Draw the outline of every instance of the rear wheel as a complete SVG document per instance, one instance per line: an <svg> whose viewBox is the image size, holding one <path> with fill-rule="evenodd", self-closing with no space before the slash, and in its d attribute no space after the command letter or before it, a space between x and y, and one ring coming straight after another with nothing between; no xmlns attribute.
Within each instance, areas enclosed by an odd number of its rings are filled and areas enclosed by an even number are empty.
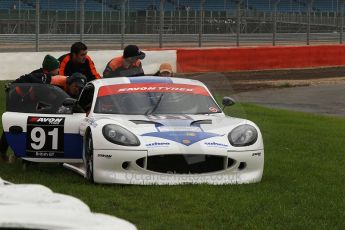
<svg viewBox="0 0 345 230"><path fill-rule="evenodd" d="M91 132L87 137L85 145L85 149L86 171L86 176L89 182L94 183L94 179L93 175L94 170L93 165L93 144Z"/></svg>

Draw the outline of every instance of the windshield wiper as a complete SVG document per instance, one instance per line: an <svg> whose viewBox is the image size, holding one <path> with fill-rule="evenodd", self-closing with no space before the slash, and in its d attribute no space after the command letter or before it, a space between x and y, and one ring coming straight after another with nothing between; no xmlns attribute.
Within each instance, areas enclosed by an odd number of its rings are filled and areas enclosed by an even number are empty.
<svg viewBox="0 0 345 230"><path fill-rule="evenodd" d="M151 109L151 108L147 110L145 114L146 116L149 115L153 114L158 108L161 102L164 95L163 93L162 93L154 107Z"/></svg>

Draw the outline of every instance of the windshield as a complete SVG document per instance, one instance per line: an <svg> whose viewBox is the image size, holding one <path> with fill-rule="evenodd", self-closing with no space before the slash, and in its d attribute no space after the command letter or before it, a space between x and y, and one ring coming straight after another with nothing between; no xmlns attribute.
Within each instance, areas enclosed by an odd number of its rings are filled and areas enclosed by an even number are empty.
<svg viewBox="0 0 345 230"><path fill-rule="evenodd" d="M94 111L95 113L112 114L142 115L157 114L203 114L220 113L221 110L205 88L201 86L176 84L152 84L144 86L141 84L124 84L122 85L105 86L100 88Z"/></svg>

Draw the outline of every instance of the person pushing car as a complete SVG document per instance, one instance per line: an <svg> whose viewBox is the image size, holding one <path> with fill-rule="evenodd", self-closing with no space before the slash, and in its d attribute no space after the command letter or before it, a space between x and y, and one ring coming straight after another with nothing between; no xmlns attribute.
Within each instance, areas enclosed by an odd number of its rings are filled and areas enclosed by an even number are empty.
<svg viewBox="0 0 345 230"><path fill-rule="evenodd" d="M140 50L136 45L128 45L124 50L123 55L119 57L112 59L107 65L103 73L103 78L124 77L144 76L144 70L143 70L141 61L146 57L145 53Z"/></svg>
<svg viewBox="0 0 345 230"><path fill-rule="evenodd" d="M14 81L13 83L28 83L45 84L49 84L54 85L64 90L67 94L73 98L77 98L85 85L87 81L87 77L80 73L75 73L71 76L70 77L57 75L56 76L52 76L49 74L38 74L32 73L30 74L24 75Z"/></svg>
<svg viewBox="0 0 345 230"><path fill-rule="evenodd" d="M60 64L58 60L49 54L45 56L42 64L42 68L32 71L31 74L50 74L51 76L58 75L59 73L59 68Z"/></svg>
<svg viewBox="0 0 345 230"><path fill-rule="evenodd" d="M87 54L88 53L88 49L86 45L84 43L80 42L76 42L71 46L70 53L64 55L59 58L60 64L59 74L63 76L71 76L75 73L80 73L86 76L88 82L93 80L100 79L101 77L99 73L97 71L93 61L92 60Z"/></svg>

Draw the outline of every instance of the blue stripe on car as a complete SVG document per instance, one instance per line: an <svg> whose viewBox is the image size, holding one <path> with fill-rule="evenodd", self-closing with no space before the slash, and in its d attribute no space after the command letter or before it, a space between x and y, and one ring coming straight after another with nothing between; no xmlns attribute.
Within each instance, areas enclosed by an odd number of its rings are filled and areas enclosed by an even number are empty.
<svg viewBox="0 0 345 230"><path fill-rule="evenodd" d="M83 137L79 134L64 134L64 142L65 156L66 158L75 159L82 159L83 143Z"/></svg>
<svg viewBox="0 0 345 230"><path fill-rule="evenodd" d="M6 132L5 135L6 135L6 139L9 145L10 146L17 157L26 157L26 133L16 134L12 134L8 132Z"/></svg>
<svg viewBox="0 0 345 230"><path fill-rule="evenodd" d="M64 134L64 149L65 151L64 158L69 159L82 159L83 143L83 139L81 135L77 134ZM8 143L17 157L27 157L26 148L26 133L16 134L12 134L8 132L6 132L6 138Z"/></svg>
<svg viewBox="0 0 345 230"><path fill-rule="evenodd" d="M172 141L188 146L206 139L223 136L218 134L204 132L200 132L176 131L173 131L169 132L156 132L148 133L141 136L161 138Z"/></svg>

